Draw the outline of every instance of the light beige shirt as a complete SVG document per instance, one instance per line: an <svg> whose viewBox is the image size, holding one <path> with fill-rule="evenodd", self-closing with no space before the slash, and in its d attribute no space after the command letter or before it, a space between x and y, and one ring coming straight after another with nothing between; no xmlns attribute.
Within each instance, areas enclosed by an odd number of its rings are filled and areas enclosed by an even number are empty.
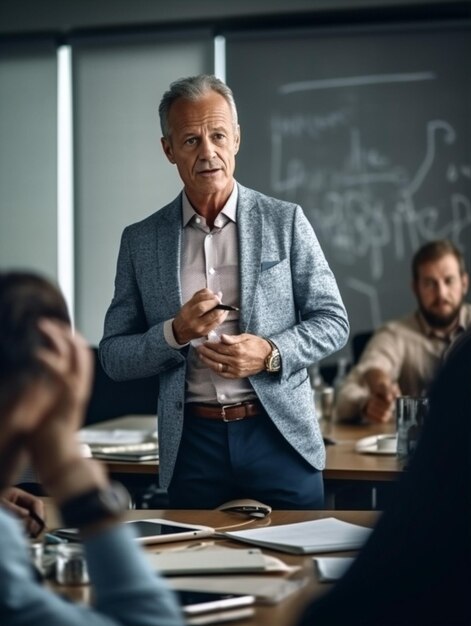
<svg viewBox="0 0 471 626"><path fill-rule="evenodd" d="M428 325L421 314L417 312L402 319L389 322L377 331L367 345L357 365L351 370L340 389L336 404L336 416L339 421L344 421L359 417L369 397L369 390L364 379L364 373L374 367L386 372L399 385L402 395L419 396L426 393L436 373L443 356L453 341L466 329L471 326L471 304L464 304L460 312L459 323L450 335L442 336Z"/></svg>
<svg viewBox="0 0 471 626"><path fill-rule="evenodd" d="M207 287L220 295L223 303L239 307L239 256L237 230L237 208L238 190L236 184L225 205L215 220L213 230L209 228L205 219L194 210L185 193L182 197L183 217L183 228L181 252L181 283L183 304L189 300L195 292ZM187 372L185 401L227 405L255 398L255 393L248 379L225 379L206 367L198 357L195 347L208 339L204 338L190 342L187 360ZM224 322L211 335L210 340L216 340L223 333L231 335L239 334L239 312L229 312ZM172 330L172 320L168 320L164 325L164 335L168 344L178 350L186 347L177 343Z"/></svg>

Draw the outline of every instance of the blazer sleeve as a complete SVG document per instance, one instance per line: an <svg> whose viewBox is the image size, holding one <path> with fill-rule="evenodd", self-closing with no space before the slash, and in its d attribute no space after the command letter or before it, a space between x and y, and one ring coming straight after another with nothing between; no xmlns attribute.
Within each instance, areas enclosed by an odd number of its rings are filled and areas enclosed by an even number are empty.
<svg viewBox="0 0 471 626"><path fill-rule="evenodd" d="M295 372L322 359L343 347L348 339L349 331L348 317L334 276L329 266L312 227L299 205L293 213L292 238L290 245L290 256L294 302L298 315L298 323L271 338L281 351L283 378L291 376Z"/></svg>
<svg viewBox="0 0 471 626"><path fill-rule="evenodd" d="M127 227L123 233L118 257L114 296L105 317L104 334L99 347L100 359L107 374L114 380L126 380L156 375L162 371L185 363L184 352L170 347L164 336L164 320L149 327L144 308L132 252L133 241L131 228Z"/></svg>

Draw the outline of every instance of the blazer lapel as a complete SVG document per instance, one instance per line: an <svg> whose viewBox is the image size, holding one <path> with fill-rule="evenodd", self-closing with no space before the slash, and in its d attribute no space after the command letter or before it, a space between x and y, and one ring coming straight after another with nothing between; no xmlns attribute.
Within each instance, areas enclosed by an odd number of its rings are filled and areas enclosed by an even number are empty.
<svg viewBox="0 0 471 626"><path fill-rule="evenodd" d="M263 219L260 212L256 210L256 200L254 195L247 189L239 185L238 207L237 216L239 247L240 288L241 312L239 323L241 332L247 332L252 312L254 297L260 274L263 237Z"/></svg>
<svg viewBox="0 0 471 626"><path fill-rule="evenodd" d="M179 311L182 305L182 299L180 275L181 242L182 230L181 201L181 196L178 196L169 208L164 218L158 224L158 231L156 235L158 242L157 248L160 279L163 289L163 294L168 303L171 312Z"/></svg>

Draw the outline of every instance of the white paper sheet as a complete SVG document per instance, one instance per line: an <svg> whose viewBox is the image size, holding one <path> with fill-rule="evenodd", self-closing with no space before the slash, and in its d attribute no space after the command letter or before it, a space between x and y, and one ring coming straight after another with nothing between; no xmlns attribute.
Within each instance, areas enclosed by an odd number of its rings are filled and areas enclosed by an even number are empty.
<svg viewBox="0 0 471 626"><path fill-rule="evenodd" d="M224 533L229 538L285 552L299 554L328 552L360 549L372 531L372 529L349 523L333 518L326 518L318 520L297 523Z"/></svg>
<svg viewBox="0 0 471 626"><path fill-rule="evenodd" d="M313 559L316 565L319 581L324 582L332 582L341 578L355 560L354 557L317 557Z"/></svg>

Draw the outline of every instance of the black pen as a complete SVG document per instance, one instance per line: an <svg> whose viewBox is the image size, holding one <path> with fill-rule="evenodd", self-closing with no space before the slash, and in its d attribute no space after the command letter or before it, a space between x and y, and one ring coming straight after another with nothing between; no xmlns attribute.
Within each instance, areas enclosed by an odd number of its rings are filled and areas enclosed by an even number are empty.
<svg viewBox="0 0 471 626"><path fill-rule="evenodd" d="M336 443L336 441L328 437L323 437L323 441L325 445L335 445Z"/></svg>
<svg viewBox="0 0 471 626"><path fill-rule="evenodd" d="M213 308L227 311L239 311L239 308L229 305L220 303L222 304L218 304Z"/></svg>
<svg viewBox="0 0 471 626"><path fill-rule="evenodd" d="M39 527L39 531L33 536L36 537L44 530L45 526L45 522L35 511L31 510L29 510L29 516L33 521L37 523Z"/></svg>

